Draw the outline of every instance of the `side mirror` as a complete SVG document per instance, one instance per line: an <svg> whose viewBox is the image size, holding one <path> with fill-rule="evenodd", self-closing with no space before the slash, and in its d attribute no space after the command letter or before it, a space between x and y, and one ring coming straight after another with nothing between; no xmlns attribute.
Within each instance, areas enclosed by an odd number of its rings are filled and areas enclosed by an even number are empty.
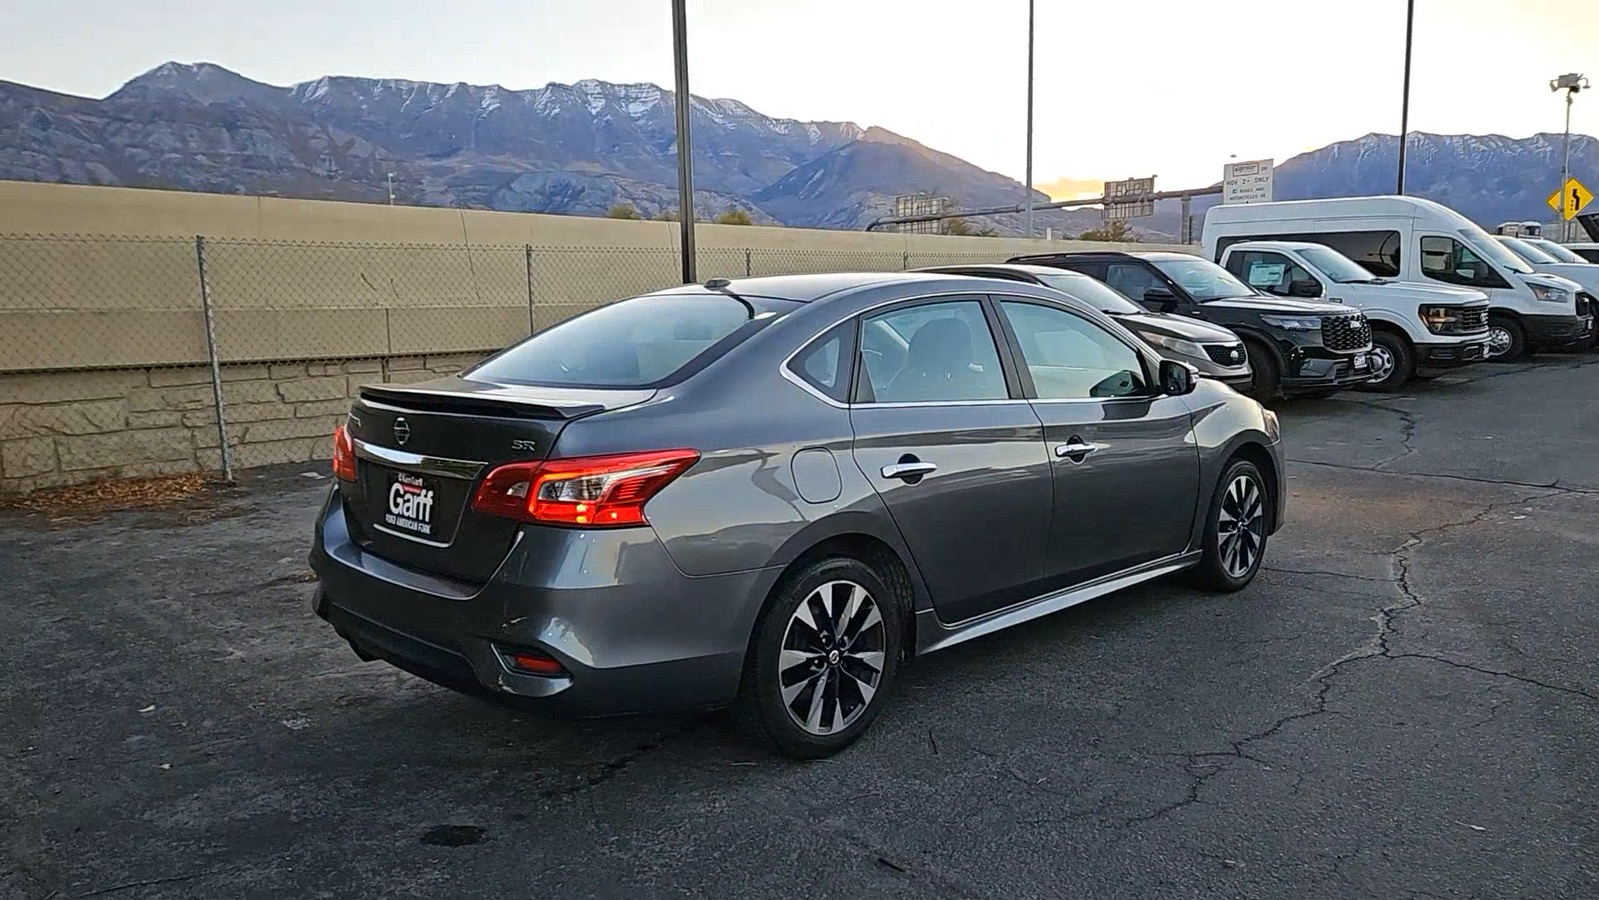
<svg viewBox="0 0 1599 900"><path fill-rule="evenodd" d="M1296 280L1290 283L1289 296L1301 298L1316 298L1322 296L1322 289L1320 283L1314 280Z"/></svg>
<svg viewBox="0 0 1599 900"><path fill-rule="evenodd" d="M1176 295L1170 289L1157 287L1147 289L1142 296L1142 302L1148 306L1153 306L1164 312L1170 313L1177 309L1178 303Z"/></svg>
<svg viewBox="0 0 1599 900"><path fill-rule="evenodd" d="M1164 359L1159 364L1159 376L1162 393L1172 396L1180 396L1189 394L1195 389L1198 373L1196 368L1188 364L1174 360Z"/></svg>

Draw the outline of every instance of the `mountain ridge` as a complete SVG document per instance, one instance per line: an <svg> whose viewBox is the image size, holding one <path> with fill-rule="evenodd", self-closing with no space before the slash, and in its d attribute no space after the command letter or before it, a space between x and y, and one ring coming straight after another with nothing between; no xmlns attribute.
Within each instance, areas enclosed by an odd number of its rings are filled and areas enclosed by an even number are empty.
<svg viewBox="0 0 1599 900"><path fill-rule="evenodd" d="M391 171L399 202L599 216L621 202L650 217L676 207L675 92L649 82L618 84L591 78L527 89L331 74L281 87L260 82L218 64L165 62L97 100L0 81L0 178L386 202ZM690 97L695 140L696 212L703 217L738 208L758 223L856 229L890 212L893 196L923 192L951 198L964 209L1015 205L1024 197L1021 183L877 126L769 116L734 98ZM1411 133L1407 187L1483 222L1549 217L1541 202L1558 180L1560 135L1435 135ZM1277 166L1278 199L1392 193L1399 138L1374 132L1286 159ZM1069 234L1100 224L1097 208L1039 211L1035 227ZM1131 223L1141 232L1159 238L1179 233L1176 202L1161 202L1154 216ZM1599 172L1599 140L1573 135L1572 172ZM1017 234L1022 216L1010 213L973 224ZM1204 196L1192 204L1196 216L1216 203Z"/></svg>

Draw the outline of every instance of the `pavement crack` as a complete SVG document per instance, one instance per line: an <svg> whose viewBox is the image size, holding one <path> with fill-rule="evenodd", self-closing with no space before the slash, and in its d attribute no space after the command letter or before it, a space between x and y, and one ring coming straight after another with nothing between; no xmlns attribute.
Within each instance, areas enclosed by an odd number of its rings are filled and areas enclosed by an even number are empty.
<svg viewBox="0 0 1599 900"><path fill-rule="evenodd" d="M1594 701L1599 701L1599 695L1577 688L1552 683L1515 673L1492 669L1431 654L1412 652L1383 654L1390 659L1416 659L1429 660L1495 677L1504 678L1548 690L1585 698ZM1494 711L1497 711L1499 704L1495 704Z"/></svg>
<svg viewBox="0 0 1599 900"><path fill-rule="evenodd" d="M576 783L549 788L541 792L545 799L569 798L614 779L648 754L659 749L670 741L685 736L710 720L709 716L696 717L658 737L640 744L633 750L588 768L579 777Z"/></svg>
<svg viewBox="0 0 1599 900"><path fill-rule="evenodd" d="M1263 565L1260 570L1278 573L1326 577L1389 584L1394 583L1392 578L1383 578L1320 570L1312 570L1292 569L1267 565Z"/></svg>
<svg viewBox="0 0 1599 900"><path fill-rule="evenodd" d="M1362 472L1396 477L1449 480L1477 484L1550 490L1558 494L1581 495L1599 495L1599 488L1584 486L1573 486L1563 485L1558 481L1543 483L1483 478L1445 473L1399 472L1370 466L1302 459L1288 457L1287 461L1291 464Z"/></svg>
<svg viewBox="0 0 1599 900"><path fill-rule="evenodd" d="M132 881L88 891L74 896L84 898L106 895L131 889L179 883L222 872L236 867L229 866L221 868L181 875Z"/></svg>
<svg viewBox="0 0 1599 900"><path fill-rule="evenodd" d="M1355 404L1368 408L1380 410L1393 414L1399 418L1401 426L1400 440L1402 452L1375 464L1371 467L1373 471L1378 471L1415 453L1415 449L1412 443L1417 431L1417 422L1413 414L1408 411L1383 404L1379 402L1366 400L1353 400Z"/></svg>

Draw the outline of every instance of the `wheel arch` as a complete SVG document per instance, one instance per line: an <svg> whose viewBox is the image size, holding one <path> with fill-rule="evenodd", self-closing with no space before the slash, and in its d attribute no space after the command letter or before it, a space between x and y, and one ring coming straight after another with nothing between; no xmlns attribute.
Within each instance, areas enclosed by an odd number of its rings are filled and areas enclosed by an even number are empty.
<svg viewBox="0 0 1599 900"><path fill-rule="evenodd" d="M1281 505L1279 493L1281 481L1281 473L1275 459L1265 446L1253 439L1246 439L1234 448L1223 467L1223 472L1233 461L1241 459L1248 461L1261 471L1269 500L1268 534L1275 532L1279 526L1278 518Z"/></svg>

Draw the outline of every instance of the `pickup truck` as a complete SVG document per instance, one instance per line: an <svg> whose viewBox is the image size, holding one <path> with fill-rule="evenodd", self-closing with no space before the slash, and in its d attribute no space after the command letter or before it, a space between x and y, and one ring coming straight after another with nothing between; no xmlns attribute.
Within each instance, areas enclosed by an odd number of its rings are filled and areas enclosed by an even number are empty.
<svg viewBox="0 0 1599 900"><path fill-rule="evenodd" d="M1251 287L1276 296L1320 299L1362 309L1372 329L1371 378L1356 389L1394 392L1416 377L1431 377L1443 370L1480 362L1489 356L1489 296L1475 289L1402 283L1376 277L1348 257L1321 244L1296 241L1245 241L1227 247L1218 263Z"/></svg>

